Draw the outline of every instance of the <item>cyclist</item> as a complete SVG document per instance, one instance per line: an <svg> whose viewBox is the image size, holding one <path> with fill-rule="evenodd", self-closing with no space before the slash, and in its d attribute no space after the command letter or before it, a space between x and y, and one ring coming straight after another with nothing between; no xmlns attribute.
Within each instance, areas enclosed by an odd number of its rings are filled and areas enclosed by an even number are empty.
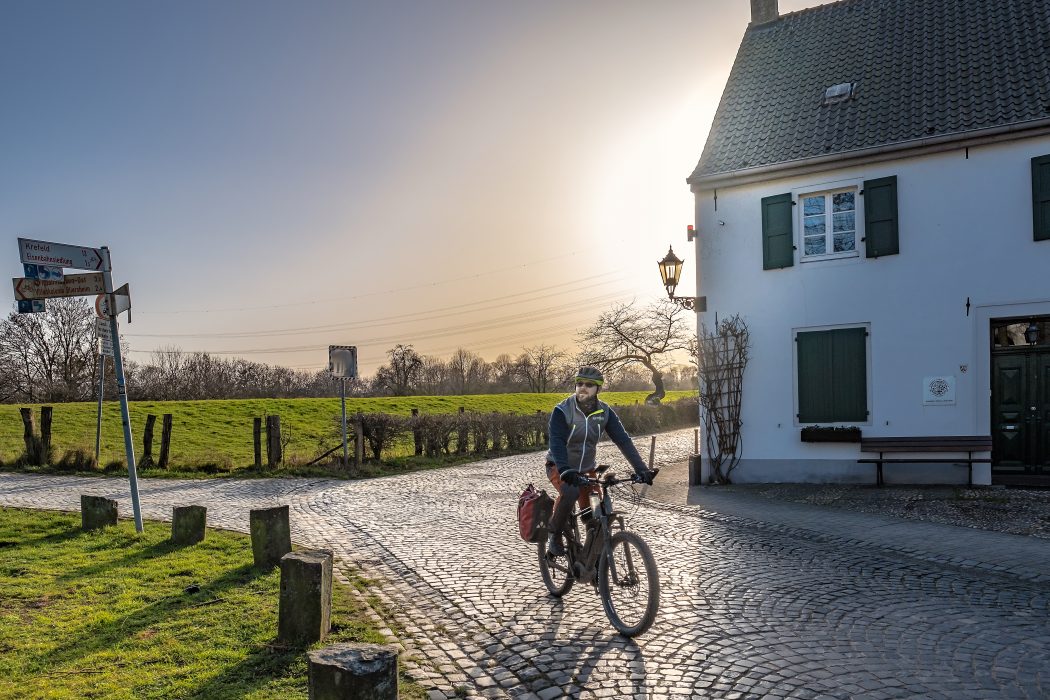
<svg viewBox="0 0 1050 700"><path fill-rule="evenodd" d="M603 434L608 434L634 469L640 481L651 485L654 474L648 468L612 408L597 398L604 381L603 373L595 367L586 366L580 368L575 377L575 392L553 408L549 422L549 450L546 457L546 466L549 479L559 493L550 522L550 537L547 551L554 556L565 556L561 533L566 526L574 501L578 501L582 511L588 508L591 487L583 488L584 476L594 474L597 443Z"/></svg>

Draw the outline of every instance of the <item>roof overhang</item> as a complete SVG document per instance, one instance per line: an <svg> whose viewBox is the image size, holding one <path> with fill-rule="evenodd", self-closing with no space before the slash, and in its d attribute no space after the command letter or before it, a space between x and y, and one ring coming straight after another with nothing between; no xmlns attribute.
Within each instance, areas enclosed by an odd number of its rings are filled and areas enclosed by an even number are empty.
<svg viewBox="0 0 1050 700"><path fill-rule="evenodd" d="M726 172L687 178L691 191L695 193L722 187L749 184L778 178L828 170L829 166L846 167L863 163L872 163L917 156L1050 134L1050 117L938 136L911 140L874 147Z"/></svg>

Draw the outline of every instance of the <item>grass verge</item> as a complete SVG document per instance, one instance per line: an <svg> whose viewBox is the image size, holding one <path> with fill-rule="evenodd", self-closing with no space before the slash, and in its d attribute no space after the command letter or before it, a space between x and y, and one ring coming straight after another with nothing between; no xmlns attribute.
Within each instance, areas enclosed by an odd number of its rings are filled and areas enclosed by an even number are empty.
<svg viewBox="0 0 1050 700"><path fill-rule="evenodd" d="M169 544L170 525L148 522L141 536L128 521L98 532L82 533L78 514L0 508L0 698L251 698L308 698L306 649L281 647L276 640L280 572L253 569L250 539L242 534L209 530L205 542L184 548ZM381 635L348 588L336 582L333 593L333 635L312 649L336 642L384 643ZM425 698L423 689L402 674L401 698Z"/></svg>

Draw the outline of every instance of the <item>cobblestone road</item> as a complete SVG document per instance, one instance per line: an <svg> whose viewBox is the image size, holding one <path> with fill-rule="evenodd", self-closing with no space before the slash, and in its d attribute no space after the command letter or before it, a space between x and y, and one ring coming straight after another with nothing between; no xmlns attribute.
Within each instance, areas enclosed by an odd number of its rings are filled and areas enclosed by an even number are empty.
<svg viewBox="0 0 1050 700"><path fill-rule="evenodd" d="M406 476L355 482L319 480L145 481L140 485L145 518L170 519L171 505L206 504L210 526L247 531L248 509L288 503L292 510L293 538L298 545L331 548L344 568L349 563L382 583L380 597L401 628L412 671L436 700L462 693L484 697L557 698L1046 698L1050 695L1050 593L1045 583L964 567L949 566L886 549L678 505L619 499L632 527L650 543L662 572L662 602L655 628L634 641L614 634L590 586L576 586L562 602L548 597L537 572L535 548L517 539L513 507L523 483L543 480L538 455L524 455ZM118 498L123 516L131 514L124 481L0 474L0 505L77 510L81 492ZM657 462L677 461L692 449L692 432L660 436Z"/></svg>

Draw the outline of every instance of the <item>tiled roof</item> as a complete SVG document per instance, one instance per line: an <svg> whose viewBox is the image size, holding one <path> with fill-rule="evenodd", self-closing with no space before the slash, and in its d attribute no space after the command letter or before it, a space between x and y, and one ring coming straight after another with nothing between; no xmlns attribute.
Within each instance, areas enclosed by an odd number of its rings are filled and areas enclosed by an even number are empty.
<svg viewBox="0 0 1050 700"><path fill-rule="evenodd" d="M845 0L781 16L777 20L747 29L728 80L700 161L688 181L747 169L1050 117L1050 2L1046 0ZM834 84L856 82L855 98L835 104L823 105L825 90Z"/></svg>

